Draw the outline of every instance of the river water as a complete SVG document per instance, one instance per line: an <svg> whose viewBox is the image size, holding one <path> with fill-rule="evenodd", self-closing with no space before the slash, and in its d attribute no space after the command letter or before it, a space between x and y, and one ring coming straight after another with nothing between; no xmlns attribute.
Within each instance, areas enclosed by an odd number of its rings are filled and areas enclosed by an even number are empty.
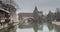
<svg viewBox="0 0 60 32"><path fill-rule="evenodd" d="M42 27L39 27L43 29L39 29L38 32L55 32L55 29L49 30L48 26L46 25L48 24L43 24ZM33 28L25 28L23 29L17 28L16 32L34 32Z"/></svg>
<svg viewBox="0 0 60 32"><path fill-rule="evenodd" d="M37 32L60 32L60 26L54 25L50 24L52 25L48 25L46 22L45 24L39 25L39 30L38 28ZM35 32L33 28L34 27L24 28L20 28L18 24L16 27L14 26L7 29L8 28L0 30L0 32ZM30 25L29 24L29 26L30 26Z"/></svg>

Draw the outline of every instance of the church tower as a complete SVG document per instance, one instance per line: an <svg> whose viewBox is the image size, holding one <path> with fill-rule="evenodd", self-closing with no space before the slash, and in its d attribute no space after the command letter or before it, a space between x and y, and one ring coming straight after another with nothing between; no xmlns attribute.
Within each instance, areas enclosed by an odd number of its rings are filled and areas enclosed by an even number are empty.
<svg viewBox="0 0 60 32"><path fill-rule="evenodd" d="M35 6L35 8L33 12L34 13L38 13L39 12L37 8L37 6Z"/></svg>
<svg viewBox="0 0 60 32"><path fill-rule="evenodd" d="M38 14L39 12L36 5L35 8L33 12L33 18L36 20L38 20Z"/></svg>

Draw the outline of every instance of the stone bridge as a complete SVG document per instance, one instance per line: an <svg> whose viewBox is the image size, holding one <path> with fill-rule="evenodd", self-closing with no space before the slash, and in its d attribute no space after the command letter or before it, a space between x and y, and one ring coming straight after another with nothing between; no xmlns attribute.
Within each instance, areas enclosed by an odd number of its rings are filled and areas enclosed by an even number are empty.
<svg viewBox="0 0 60 32"><path fill-rule="evenodd" d="M33 18L33 13L20 13L19 16L20 14L19 19L20 24L28 25L29 24L28 21L30 18Z"/></svg>

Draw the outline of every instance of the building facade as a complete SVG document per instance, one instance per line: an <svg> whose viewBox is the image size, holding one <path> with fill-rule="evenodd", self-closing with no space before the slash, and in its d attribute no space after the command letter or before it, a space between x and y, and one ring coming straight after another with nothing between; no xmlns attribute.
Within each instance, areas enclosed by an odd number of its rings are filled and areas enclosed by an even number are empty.
<svg viewBox="0 0 60 32"><path fill-rule="evenodd" d="M6 27L8 27L11 23L16 23L17 22L16 19L16 8L12 5L8 4L4 4L3 1L0 1L0 29ZM13 25L15 24L11 24Z"/></svg>
<svg viewBox="0 0 60 32"><path fill-rule="evenodd" d="M30 23L34 22L31 20L36 19L34 20L39 20L39 16L42 14L39 13L42 13L38 11L37 7L35 7L33 13L21 13L17 14L19 15L19 20L20 24L24 24L23 23L27 24L28 23L29 25L29 18L31 21Z"/></svg>

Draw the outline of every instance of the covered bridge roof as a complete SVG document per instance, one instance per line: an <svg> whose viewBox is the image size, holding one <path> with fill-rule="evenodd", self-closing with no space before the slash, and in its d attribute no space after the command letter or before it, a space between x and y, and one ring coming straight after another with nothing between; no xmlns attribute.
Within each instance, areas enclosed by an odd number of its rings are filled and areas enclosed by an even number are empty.
<svg viewBox="0 0 60 32"><path fill-rule="evenodd" d="M33 13L19 13L19 16L26 17L33 17Z"/></svg>

